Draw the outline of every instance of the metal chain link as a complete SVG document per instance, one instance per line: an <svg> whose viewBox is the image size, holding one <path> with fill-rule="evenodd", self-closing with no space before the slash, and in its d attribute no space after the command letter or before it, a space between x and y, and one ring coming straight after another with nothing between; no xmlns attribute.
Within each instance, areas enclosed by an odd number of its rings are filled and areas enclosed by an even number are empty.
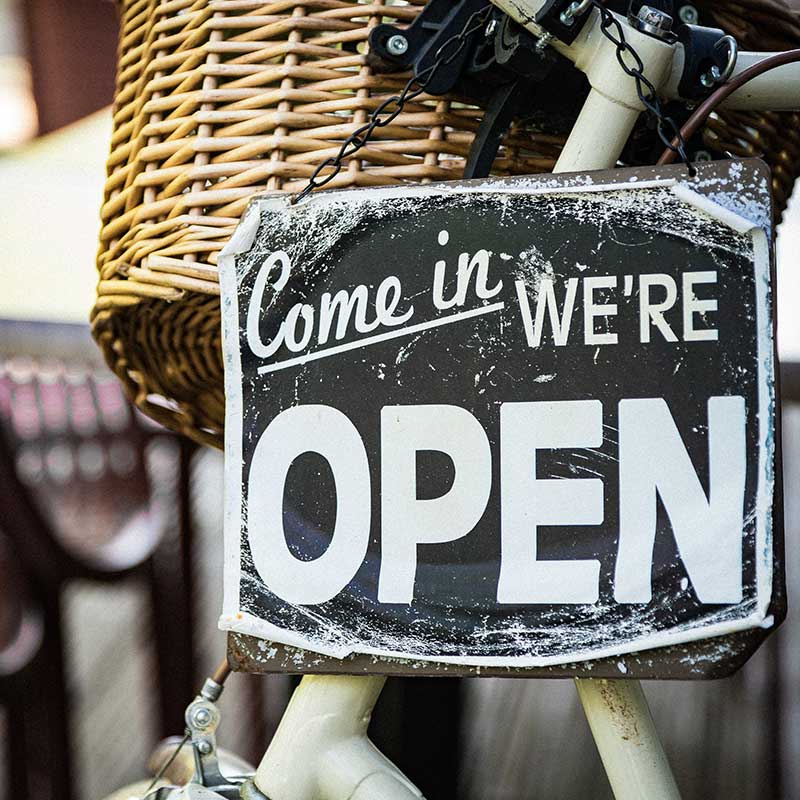
<svg viewBox="0 0 800 800"><path fill-rule="evenodd" d="M460 54L473 35L482 30L492 9L490 4L470 15L461 31L443 43L436 53L434 63L408 81L399 95L391 96L380 104L371 114L368 121L355 130L341 145L337 154L326 159L315 168L303 190L289 198L292 204L299 202L316 189L326 185L338 175L342 168L344 160L365 146L376 129L390 124L404 109L405 105L424 93L428 84L440 68L449 64ZM611 11L606 8L600 0L590 0L592 6L599 11L601 18L601 33L616 46L618 62L625 73L635 80L637 95L647 111L656 121L658 136L667 148L678 153L693 176L695 171L688 158L680 129L672 119L664 114L654 86L644 75L644 65L639 55L626 40L622 26ZM633 60L634 66L630 67L625 61L626 54ZM329 168L330 172L322 177L320 173ZM672 144L673 139L677 140L677 146Z"/></svg>
<svg viewBox="0 0 800 800"><path fill-rule="evenodd" d="M666 148L678 154L688 169L690 176L694 177L696 171L688 157L684 140L680 128L675 121L664 113L654 86L644 74L645 67L641 58L632 46L626 41L622 25L612 12L599 0L592 0L591 5L598 10L601 19L600 28L602 34L615 45L617 61L624 72L636 82L637 96L647 112L655 121L657 134ZM634 63L634 67L629 66L625 59L626 54Z"/></svg>
<svg viewBox="0 0 800 800"><path fill-rule="evenodd" d="M327 184L341 171L344 159L352 155L366 145L376 128L388 125L402 112L406 104L425 92L426 87L440 68L449 64L459 55L475 33L482 30L492 9L490 4L470 15L461 31L443 43L436 53L434 63L408 81L399 95L395 95L387 99L371 113L368 121L353 132L342 144L337 154L328 158L318 165L310 177L307 186L299 193L291 198L292 203L299 202L314 190ZM322 171L330 167L331 171L320 179Z"/></svg>

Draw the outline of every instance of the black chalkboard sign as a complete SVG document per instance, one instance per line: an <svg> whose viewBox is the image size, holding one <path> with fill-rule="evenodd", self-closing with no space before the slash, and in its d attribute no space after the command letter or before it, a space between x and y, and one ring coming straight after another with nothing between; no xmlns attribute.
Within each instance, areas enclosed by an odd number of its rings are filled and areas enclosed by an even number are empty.
<svg viewBox="0 0 800 800"><path fill-rule="evenodd" d="M222 258L226 394L226 556L224 629L298 649L293 660L323 672L338 659L371 659L377 672L390 660L416 674L446 665L459 670L552 668L577 663L572 674L591 674L592 662L610 658L624 675L626 654L655 650L642 674L660 675L659 649L715 638L709 664L741 662L736 633L756 631L759 638L782 617L779 520L776 510L776 402L772 323L769 175L758 161L708 165L691 181L682 167L324 192L293 207L284 195L255 198ZM277 649L257 648L275 668L293 668Z"/></svg>

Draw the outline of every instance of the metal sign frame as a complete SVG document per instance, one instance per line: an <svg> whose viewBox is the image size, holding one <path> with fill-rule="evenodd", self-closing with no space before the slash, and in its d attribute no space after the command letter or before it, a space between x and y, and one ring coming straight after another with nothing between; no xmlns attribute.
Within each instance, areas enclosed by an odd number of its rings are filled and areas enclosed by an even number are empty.
<svg viewBox="0 0 800 800"><path fill-rule="evenodd" d="M692 631L684 640L662 636L657 647L642 652L629 642L619 648L577 650L571 658L445 658L383 652L316 653L302 637L285 636L275 627L255 620L240 606L237 586L243 557L237 545L244 512L241 498L234 487L242 485L242 382L239 343L242 330L239 285L247 256L256 246L261 216L285 207L286 196L256 198L245 215L242 224L221 257L228 412L226 446L226 486L235 494L226 501L226 597L221 626L229 630L229 655L236 668L256 672L325 672L456 675L514 675L552 677L719 677L740 667L785 613L781 559L780 490L779 449L773 433L777 425L772 320L763 318L770 305L768 273L775 271L771 251L771 209L768 197L768 172L760 161L701 164L696 179L688 179L682 167L645 168L535 177L329 193L311 198L310 203L330 203L343 198L357 201L367 196L452 196L460 192L497 192L548 195L646 190L650 187L667 187L733 229L753 232L754 241L760 237L763 275L754 282L764 304L759 312L763 338L759 369L765 369L763 384L771 395L762 397L762 456L772 463L762 463L761 476L773 481L773 488L760 487L766 515L758 546L762 554L757 619ZM274 368L261 366L265 374ZM767 566L766 553L773 563Z"/></svg>

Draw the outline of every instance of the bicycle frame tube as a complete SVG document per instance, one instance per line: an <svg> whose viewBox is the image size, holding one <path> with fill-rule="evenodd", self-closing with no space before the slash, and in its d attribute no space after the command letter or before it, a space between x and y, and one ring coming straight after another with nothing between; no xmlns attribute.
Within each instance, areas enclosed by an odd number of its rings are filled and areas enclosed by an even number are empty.
<svg viewBox="0 0 800 800"><path fill-rule="evenodd" d="M775 111L800 109L800 61L778 67L750 81L721 103L721 107L736 110L762 110L767 109ZM741 52L734 72L734 76L774 53Z"/></svg>
<svg viewBox="0 0 800 800"><path fill-rule="evenodd" d="M657 733L641 686L638 681L576 679L577 690L616 800L680 800L680 795Z"/></svg>
<svg viewBox="0 0 800 800"><path fill-rule="evenodd" d="M378 676L305 676L297 688L255 776L255 786L271 800L418 800L423 796L394 765L374 747L366 736L372 710L386 680Z"/></svg>

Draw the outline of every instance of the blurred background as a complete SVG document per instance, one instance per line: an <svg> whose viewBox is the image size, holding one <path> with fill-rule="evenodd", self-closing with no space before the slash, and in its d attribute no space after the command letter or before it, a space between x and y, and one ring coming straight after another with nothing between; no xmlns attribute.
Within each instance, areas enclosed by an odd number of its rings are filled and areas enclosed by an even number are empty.
<svg viewBox="0 0 800 800"><path fill-rule="evenodd" d="M116 60L116 10L109 0L0 0L0 796L9 800L91 800L143 775L153 745L164 736L182 732L182 712L203 678L222 659L225 637L215 627L221 603L221 454L196 447L132 412L115 380L104 368L87 331ZM794 196L778 234L780 344L790 618L737 676L713 683L651 683L645 687L684 798L800 798L800 618L792 612L791 600L800 584L800 197ZM611 795L571 681L469 680L391 680L374 716L373 736L432 800L550 800ZM232 676L222 702L221 744L254 761L265 748L295 681L289 676Z"/></svg>

